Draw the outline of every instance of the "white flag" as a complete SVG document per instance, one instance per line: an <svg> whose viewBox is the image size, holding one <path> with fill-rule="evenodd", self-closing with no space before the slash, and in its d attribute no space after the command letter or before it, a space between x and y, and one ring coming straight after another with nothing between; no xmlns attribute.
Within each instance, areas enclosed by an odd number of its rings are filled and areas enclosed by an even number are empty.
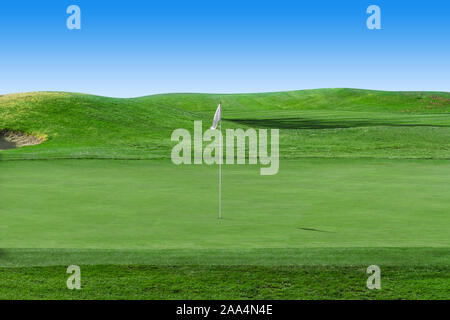
<svg viewBox="0 0 450 320"><path fill-rule="evenodd" d="M221 121L221 105L220 102L214 116L213 123L210 129L213 130L215 130L217 127L219 121Z"/></svg>

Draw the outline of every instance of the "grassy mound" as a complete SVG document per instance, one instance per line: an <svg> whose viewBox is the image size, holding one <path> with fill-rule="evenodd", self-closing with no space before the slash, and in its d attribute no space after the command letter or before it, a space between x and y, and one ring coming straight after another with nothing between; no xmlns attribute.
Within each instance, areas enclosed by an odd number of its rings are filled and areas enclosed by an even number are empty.
<svg viewBox="0 0 450 320"><path fill-rule="evenodd" d="M44 144L30 148L1 152L4 159L86 158L139 159L167 159L174 144L170 140L171 132L178 127L193 130L193 120L203 120L204 129L208 129L218 101L223 101L224 128L248 127L281 128L280 152L281 158L290 159L305 157L373 157L396 158L450 158L450 93L430 92L390 92L348 89L318 89L273 93L251 94L167 94L128 99L117 99L83 94L56 92L41 92L5 95L0 98L0 127L49 137Z"/></svg>

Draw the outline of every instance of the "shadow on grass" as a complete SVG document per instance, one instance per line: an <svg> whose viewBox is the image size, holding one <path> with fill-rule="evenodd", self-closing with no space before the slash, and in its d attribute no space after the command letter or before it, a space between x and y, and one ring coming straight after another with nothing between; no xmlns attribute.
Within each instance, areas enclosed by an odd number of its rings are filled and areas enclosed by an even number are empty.
<svg viewBox="0 0 450 320"><path fill-rule="evenodd" d="M269 119L223 119L252 127L263 128L296 129L323 129L346 128L362 127L381 126L404 127L450 127L449 125L428 124L410 123L405 123L392 121L368 119L354 119L324 120L300 118L273 118Z"/></svg>
<svg viewBox="0 0 450 320"><path fill-rule="evenodd" d="M305 231L323 232L328 233L335 233L332 231L322 230L313 228L305 227L301 227L297 228Z"/></svg>
<svg viewBox="0 0 450 320"><path fill-rule="evenodd" d="M5 259L7 258L7 251L6 253L5 249L1 249L0 247L0 265L2 265L2 262L6 260Z"/></svg>

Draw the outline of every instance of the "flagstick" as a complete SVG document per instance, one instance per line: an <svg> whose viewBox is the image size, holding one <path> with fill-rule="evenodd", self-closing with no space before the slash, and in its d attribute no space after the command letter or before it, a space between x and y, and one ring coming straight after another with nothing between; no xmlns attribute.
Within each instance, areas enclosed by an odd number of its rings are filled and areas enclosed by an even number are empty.
<svg viewBox="0 0 450 320"><path fill-rule="evenodd" d="M222 158L222 139L223 141L221 127L222 120L220 118L219 127L220 135L220 139L219 143L220 143L219 151L220 155L219 164L219 219L221 219L221 176ZM222 113L222 110L219 111ZM222 114L221 115L222 117Z"/></svg>

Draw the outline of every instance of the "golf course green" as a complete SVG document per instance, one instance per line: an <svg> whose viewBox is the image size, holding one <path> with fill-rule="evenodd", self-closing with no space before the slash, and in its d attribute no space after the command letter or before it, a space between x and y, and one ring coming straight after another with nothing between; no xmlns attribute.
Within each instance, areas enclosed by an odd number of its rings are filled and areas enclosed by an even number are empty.
<svg viewBox="0 0 450 320"><path fill-rule="evenodd" d="M450 284L450 92L389 92L354 89L318 89L260 94L170 94L124 99L60 92L36 92L0 96L0 129L32 136L43 143L0 151L0 299L388 299L449 299ZM173 130L183 128L193 132L193 121L203 120L203 130L209 129L218 101L223 104L223 128L280 129L280 163L278 175L260 176L260 165L222 165L222 219L218 219L218 165L176 165L170 160ZM67 290L66 267L79 264L82 274L82 290ZM382 289L373 291L366 287L367 269L371 264L381 267Z"/></svg>

